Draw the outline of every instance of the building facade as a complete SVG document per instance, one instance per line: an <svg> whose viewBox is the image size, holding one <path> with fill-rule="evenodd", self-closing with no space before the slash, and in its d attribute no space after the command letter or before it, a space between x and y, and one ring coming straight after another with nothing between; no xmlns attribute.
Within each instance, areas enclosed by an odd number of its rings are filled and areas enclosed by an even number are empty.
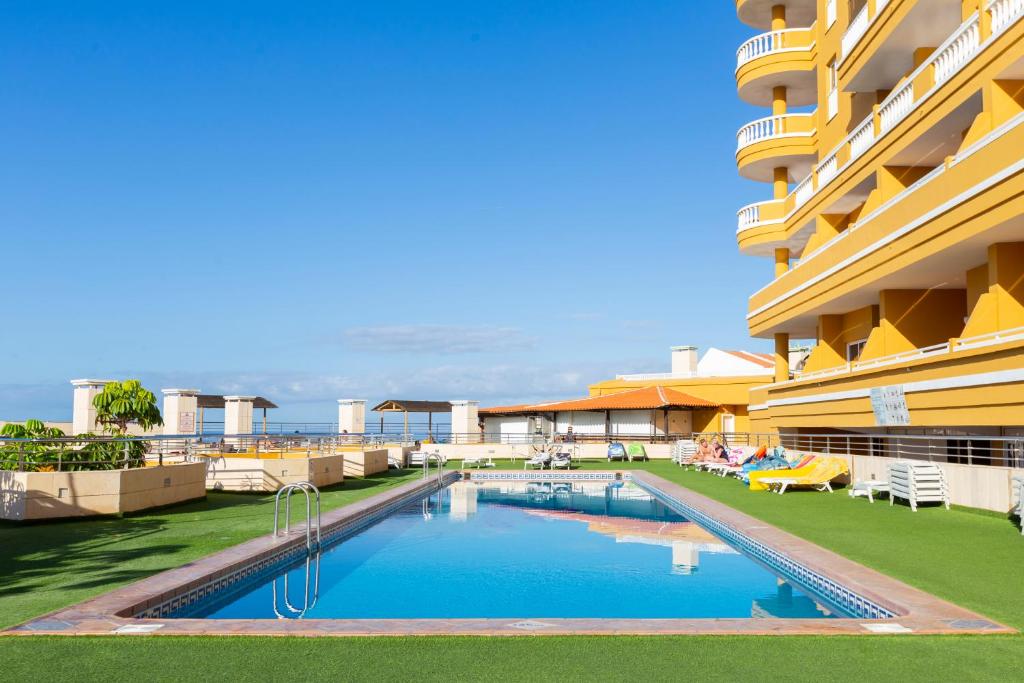
<svg viewBox="0 0 1024 683"><path fill-rule="evenodd" d="M775 276L750 297L747 319L751 336L775 340L774 381L752 389L749 408L752 430L797 433L841 432L883 434L1022 436L1024 427L1024 0L736 0L739 19L760 33L739 47L736 75L739 98L771 112L739 130L736 157L741 176L766 183L766 199L739 209L737 237L740 252L772 259ZM814 339L814 349L799 372L787 363L791 342Z"/></svg>

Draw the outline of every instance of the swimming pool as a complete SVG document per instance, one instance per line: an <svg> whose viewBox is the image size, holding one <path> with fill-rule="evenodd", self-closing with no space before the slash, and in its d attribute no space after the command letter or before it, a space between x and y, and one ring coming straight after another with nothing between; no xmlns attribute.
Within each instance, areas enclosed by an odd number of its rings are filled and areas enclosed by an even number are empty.
<svg viewBox="0 0 1024 683"><path fill-rule="evenodd" d="M632 619L776 617L790 619L818 619L851 616L840 607L736 548L680 512L669 501L633 483L618 481L497 480L491 481L460 481L421 499L408 502L370 526L326 544L321 553L268 570L177 611L169 616L216 619L380 619L571 618Z"/></svg>

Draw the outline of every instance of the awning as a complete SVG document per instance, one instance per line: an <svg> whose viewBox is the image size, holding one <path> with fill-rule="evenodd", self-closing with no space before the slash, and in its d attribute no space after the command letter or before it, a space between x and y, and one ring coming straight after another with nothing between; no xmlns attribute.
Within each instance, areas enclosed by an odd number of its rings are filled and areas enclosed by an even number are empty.
<svg viewBox="0 0 1024 683"><path fill-rule="evenodd" d="M406 400L390 399L382 402L373 408L372 411L377 412L396 412L419 413L448 413L452 412L452 406L450 402L446 401Z"/></svg>
<svg viewBox="0 0 1024 683"><path fill-rule="evenodd" d="M611 410L677 409L694 409L719 408L719 404L665 387L645 387L602 396L596 396L557 402L487 408L480 409L479 414L483 416L492 415L538 413L598 411Z"/></svg>
<svg viewBox="0 0 1024 683"><path fill-rule="evenodd" d="M225 407L225 395L200 394L197 397L197 407L202 408L217 409ZM253 407L257 409L264 408L275 409L279 407L264 397L255 396L253 403Z"/></svg>

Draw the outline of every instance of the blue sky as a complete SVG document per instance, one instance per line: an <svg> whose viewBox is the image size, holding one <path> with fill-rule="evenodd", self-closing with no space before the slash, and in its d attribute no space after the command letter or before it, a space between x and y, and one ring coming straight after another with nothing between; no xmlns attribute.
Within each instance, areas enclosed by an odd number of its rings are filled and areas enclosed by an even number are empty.
<svg viewBox="0 0 1024 683"><path fill-rule="evenodd" d="M687 343L769 350L768 341L747 339L744 317L747 295L770 278L771 263L737 254L734 211L771 190L738 178L733 159L737 127L766 113L739 103L733 79L736 47L753 32L737 22L731 3L536 0L319 2L34 2L6 3L0 30L1 145L0 218L5 279L0 419L70 416L70 377L138 377L152 387L194 386L209 392L253 392L278 400L281 419L332 419L337 397L477 398L486 404L572 395L617 372L667 370L669 345Z"/></svg>

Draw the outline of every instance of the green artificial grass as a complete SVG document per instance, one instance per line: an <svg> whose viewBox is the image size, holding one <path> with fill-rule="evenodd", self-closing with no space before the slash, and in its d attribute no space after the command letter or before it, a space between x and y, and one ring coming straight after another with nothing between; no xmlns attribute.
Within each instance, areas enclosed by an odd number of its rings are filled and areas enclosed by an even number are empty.
<svg viewBox="0 0 1024 683"><path fill-rule="evenodd" d="M332 677L348 680L681 680L691 676L703 680L851 680L864 678L962 680L1016 680L1024 657L1024 635L1005 636L679 637L342 638L10 637L0 639L0 671L9 679L28 676L76 680L171 680L213 676L226 680ZM666 462L631 463L584 462L586 469L641 467L872 567L1015 628L1024 628L1024 591L1019 590L1024 544L1019 531L1007 517L931 507L912 512L907 506L849 498L843 490L832 494L796 490L782 496L751 492L734 480L682 470ZM208 500L132 517L20 526L0 525L0 621L9 625L268 532L272 509L272 497L212 493ZM324 494L325 510L421 475L414 472L350 482ZM522 462L498 464L503 468L522 469Z"/></svg>
<svg viewBox="0 0 1024 683"><path fill-rule="evenodd" d="M273 531L274 495L211 492L202 500L130 516L26 524L0 523L0 629L59 608L67 606L127 583L172 568ZM322 512L346 505L419 476L416 472L389 473L363 479L347 479L343 484L321 490Z"/></svg>

